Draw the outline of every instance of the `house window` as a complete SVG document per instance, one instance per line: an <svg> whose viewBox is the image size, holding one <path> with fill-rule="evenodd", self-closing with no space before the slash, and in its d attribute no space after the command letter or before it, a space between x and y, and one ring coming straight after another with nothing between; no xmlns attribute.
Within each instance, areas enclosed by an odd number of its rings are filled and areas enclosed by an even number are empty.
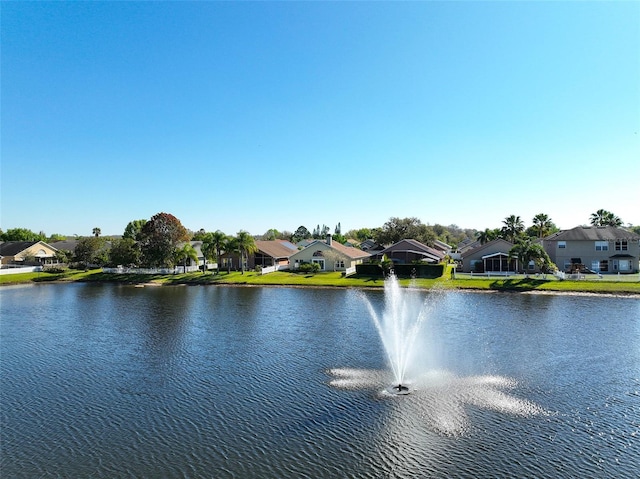
<svg viewBox="0 0 640 479"><path fill-rule="evenodd" d="M337 260L335 263L335 268L338 269L344 269L345 267L345 265L344 260Z"/></svg>
<svg viewBox="0 0 640 479"><path fill-rule="evenodd" d="M616 240L615 243L615 250L618 251L627 251L628 249L628 241L626 240Z"/></svg>
<svg viewBox="0 0 640 479"><path fill-rule="evenodd" d="M316 263L320 265L320 270L324 271L325 269L325 263L324 259L314 259L316 258L312 259L312 263Z"/></svg>
<svg viewBox="0 0 640 479"><path fill-rule="evenodd" d="M595 250L598 251L608 251L608 242L606 241L595 241Z"/></svg>
<svg viewBox="0 0 640 479"><path fill-rule="evenodd" d="M528 264L528 269L530 270L534 270L535 268L535 263L532 259Z"/></svg>
<svg viewBox="0 0 640 479"><path fill-rule="evenodd" d="M591 269L594 271L600 271L600 261L596 260L593 260L591 264Z"/></svg>
<svg viewBox="0 0 640 479"><path fill-rule="evenodd" d="M565 249L566 247L566 241L558 241L558 249Z"/></svg>
<svg viewBox="0 0 640 479"><path fill-rule="evenodd" d="M313 254L314 257L322 257L323 255L322 251L320 250L316 250Z"/></svg>
<svg viewBox="0 0 640 479"><path fill-rule="evenodd" d="M602 272L608 272L608 260L601 260L599 266L599 271Z"/></svg>

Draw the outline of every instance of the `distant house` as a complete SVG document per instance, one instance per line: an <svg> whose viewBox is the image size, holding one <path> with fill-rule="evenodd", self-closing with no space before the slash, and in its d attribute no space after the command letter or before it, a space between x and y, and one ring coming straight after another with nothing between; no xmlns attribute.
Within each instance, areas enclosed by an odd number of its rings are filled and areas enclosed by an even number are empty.
<svg viewBox="0 0 640 479"><path fill-rule="evenodd" d="M298 248L291 242L283 240L256 240L255 243L258 250L255 254L251 255L248 259L248 268L252 269L258 266L265 267L276 266L280 269L289 269L289 257L298 251Z"/></svg>
<svg viewBox="0 0 640 479"><path fill-rule="evenodd" d="M375 252L375 258L380 259L385 256L396 264L410 264L417 261L423 261L429 263L438 263L444 259L445 253L442 249L437 249L423 244L413 239L404 239L380 251Z"/></svg>
<svg viewBox="0 0 640 479"><path fill-rule="evenodd" d="M590 270L600 273L637 273L639 269L640 247L640 236L623 228L608 226L579 226L572 229L560 231L544 238L543 245L547 253L560 271L569 272Z"/></svg>
<svg viewBox="0 0 640 479"><path fill-rule="evenodd" d="M283 240L256 240L255 244L257 248L257 252L251 254L244 260L246 261L245 268L250 270L258 266L263 268L272 266L276 266L279 269L288 269L289 261L289 257L293 254L298 251L298 247L289 241ZM238 252L225 252L221 255L220 262L220 268L224 270L236 270L241 268L240 261L240 256Z"/></svg>
<svg viewBox="0 0 640 479"><path fill-rule="evenodd" d="M490 272L506 273L518 271L518 263L516 259L509 257L509 252L514 244L503 239L496 239L483 244L477 243L474 247L464 250L461 254L462 258L460 263L462 272L468 273L473 272L481 273Z"/></svg>
<svg viewBox="0 0 640 479"><path fill-rule="evenodd" d="M0 243L0 251L1 261L3 265L9 264L20 265L41 265L57 263L56 255L57 249L42 241L9 241Z"/></svg>
<svg viewBox="0 0 640 479"><path fill-rule="evenodd" d="M295 270L305 263L318 263L321 271L345 271L363 262L363 260L370 257L369 253L356 248L345 246L337 242L334 242L331 235L327 235L326 241L316 240L311 243L305 248L296 252L289 257L290 268Z"/></svg>

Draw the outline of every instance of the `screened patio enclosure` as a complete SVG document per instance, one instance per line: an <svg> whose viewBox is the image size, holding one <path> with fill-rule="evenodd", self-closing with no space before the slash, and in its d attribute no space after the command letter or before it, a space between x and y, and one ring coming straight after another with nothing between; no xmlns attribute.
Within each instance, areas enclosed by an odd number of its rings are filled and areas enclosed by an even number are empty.
<svg viewBox="0 0 640 479"><path fill-rule="evenodd" d="M482 256L484 272L516 272L518 269L518 263L517 259L509 257L507 253L499 252L490 255Z"/></svg>

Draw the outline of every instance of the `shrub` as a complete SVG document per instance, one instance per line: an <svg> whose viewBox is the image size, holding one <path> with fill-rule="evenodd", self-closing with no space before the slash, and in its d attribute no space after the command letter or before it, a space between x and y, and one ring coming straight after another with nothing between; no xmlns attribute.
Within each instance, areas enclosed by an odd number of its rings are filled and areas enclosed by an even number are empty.
<svg viewBox="0 0 640 479"><path fill-rule="evenodd" d="M321 266L317 263L304 263L299 266L299 267L297 271L301 273L315 273L319 272Z"/></svg>

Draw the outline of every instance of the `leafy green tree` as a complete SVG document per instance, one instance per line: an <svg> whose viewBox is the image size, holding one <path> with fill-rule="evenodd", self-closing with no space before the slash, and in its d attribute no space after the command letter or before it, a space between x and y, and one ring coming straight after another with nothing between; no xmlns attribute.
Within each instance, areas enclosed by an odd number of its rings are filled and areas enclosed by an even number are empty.
<svg viewBox="0 0 640 479"><path fill-rule="evenodd" d="M373 238L378 244L385 245L393 244L404 239L414 239L426 245L432 245L434 240L436 239L435 234L428 226L423 224L419 219L414 217L406 218L391 217L381 228L372 230Z"/></svg>
<svg viewBox="0 0 640 479"><path fill-rule="evenodd" d="M312 238L312 234L309 231L305 226L299 226L296 231L292 234L291 240L294 244L305 239L306 239Z"/></svg>
<svg viewBox="0 0 640 479"><path fill-rule="evenodd" d="M255 239L247 232L242 230L236 235L236 247L240 253L241 261L241 271L244 275L245 267L245 262L249 255L258 251L258 249L255 243Z"/></svg>
<svg viewBox="0 0 640 479"><path fill-rule="evenodd" d="M150 220L146 222L141 231L139 237L140 247L142 254L143 263L152 267L173 266L174 252L178 244L189 239L188 233L186 229L176 217L167 213L162 212L153 216Z"/></svg>
<svg viewBox="0 0 640 479"><path fill-rule="evenodd" d="M134 220L129 222L125 228L123 238L129 238L134 240L138 240L139 235L147 221L146 219L140 219L138 220Z"/></svg>
<svg viewBox="0 0 640 479"><path fill-rule="evenodd" d="M68 250L60 249L58 249L55 254L56 260L60 263L64 264L68 264L72 262L73 260L73 252Z"/></svg>
<svg viewBox="0 0 640 479"><path fill-rule="evenodd" d="M591 225L596 226L610 226L619 227L623 225L623 221L617 216L611 212L603 209L599 209L594 213L591 214L590 219Z"/></svg>
<svg viewBox="0 0 640 479"><path fill-rule="evenodd" d="M189 243L185 243L185 244L175 249L174 255L175 265L182 261L183 263L184 271L186 274L187 260L190 259L197 264L198 260L197 252L193 246Z"/></svg>
<svg viewBox="0 0 640 479"><path fill-rule="evenodd" d="M0 240L5 241L46 241L46 236L43 232L37 233L25 228L13 228L8 230L0 235Z"/></svg>
<svg viewBox="0 0 640 479"><path fill-rule="evenodd" d="M93 236L91 237L84 237L79 240L74 250L74 260L87 268L91 265L104 266L108 261L107 252L105 247L107 241L103 238Z"/></svg>
<svg viewBox="0 0 640 479"><path fill-rule="evenodd" d="M204 241L208 234L205 229L201 228L198 232L194 233L191 238L191 241Z"/></svg>
<svg viewBox="0 0 640 479"><path fill-rule="evenodd" d="M137 242L131 238L126 238L122 238L113 240L109 252L109 264L114 267L120 265L128 267L134 267L139 266L141 255L140 249Z"/></svg>
<svg viewBox="0 0 640 479"><path fill-rule="evenodd" d="M524 231L524 224L520 217L515 215L507 216L503 222L502 234L504 238L512 243L515 243L517 239Z"/></svg>
<svg viewBox="0 0 640 479"><path fill-rule="evenodd" d="M367 228L362 228L358 229L350 230L344 235L348 238L356 239L358 241L362 242L372 237L371 229Z"/></svg>

